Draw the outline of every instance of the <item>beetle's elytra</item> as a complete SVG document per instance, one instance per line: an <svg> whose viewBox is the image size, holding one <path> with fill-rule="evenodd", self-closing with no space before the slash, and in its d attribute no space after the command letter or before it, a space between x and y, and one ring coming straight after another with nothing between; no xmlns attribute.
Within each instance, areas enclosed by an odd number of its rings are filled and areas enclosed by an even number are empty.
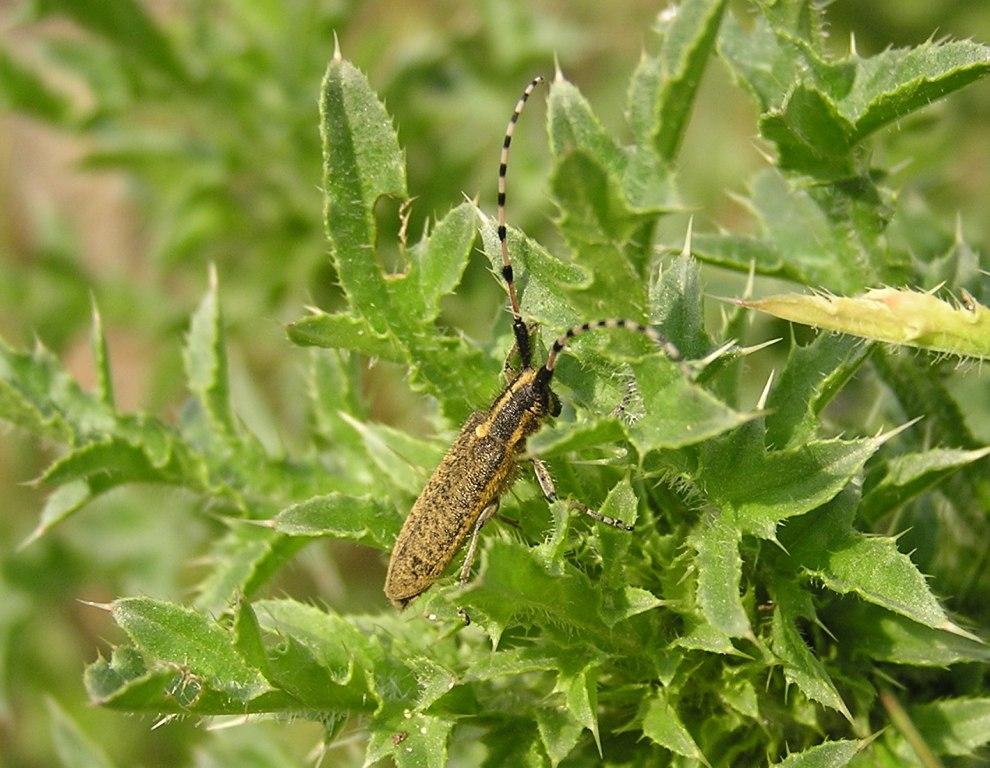
<svg viewBox="0 0 990 768"><path fill-rule="evenodd" d="M505 209L508 154L515 125L529 96L543 78L537 77L528 85L514 109L504 137L498 172L498 231L502 260L502 275L506 284L513 320L513 331L521 365L487 411L472 414L430 477L402 527L390 557L384 591L389 600L400 608L432 586L471 535L460 578L468 580L480 530L497 509L501 495L511 486L517 474L526 439L540 428L548 416L558 416L561 407L551 387L556 361L570 339L588 331L618 327L646 335L674 360L682 358L676 347L649 326L623 319L604 319L571 327L555 340L544 364L534 368L529 331L521 315L508 248ZM548 502L557 498L547 467L537 459L531 459L537 480ZM628 525L576 503L580 509L597 520L614 527L632 530Z"/></svg>

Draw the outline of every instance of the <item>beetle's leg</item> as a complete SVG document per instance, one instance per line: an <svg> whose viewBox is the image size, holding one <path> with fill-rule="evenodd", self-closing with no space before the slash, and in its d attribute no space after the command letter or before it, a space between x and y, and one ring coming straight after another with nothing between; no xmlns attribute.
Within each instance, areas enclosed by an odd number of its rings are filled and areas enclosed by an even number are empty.
<svg viewBox="0 0 990 768"><path fill-rule="evenodd" d="M459 578L460 583L463 584L469 580L472 565L476 555L477 543L481 529L489 519L495 515L500 503L496 500L482 511L478 519L475 524L463 564L460 571Z"/></svg>
<svg viewBox="0 0 990 768"><path fill-rule="evenodd" d="M551 476L545 464L542 460L535 458L531 459L537 481L544 496L548 503L553 503L557 498L556 490Z"/></svg>
<svg viewBox="0 0 990 768"><path fill-rule="evenodd" d="M511 383L518 375L518 369L514 364L513 358L517 356L518 351L517 347L514 343L504 360L501 373L503 382L507 384Z"/></svg>
<svg viewBox="0 0 990 768"><path fill-rule="evenodd" d="M534 458L532 461L536 477L542 491L547 501L551 503L557 500L556 490L549 472L545 464L539 459ZM621 530L632 531L634 527L622 521L600 513L575 500L567 500L568 505L589 516L599 522Z"/></svg>
<svg viewBox="0 0 990 768"><path fill-rule="evenodd" d="M459 575L459 581L463 586L469 579L471 570L476 554L478 538L482 527L497 513L499 506L499 501L497 500L483 510L475 524L466 554ZM471 624L470 616L464 608L458 608L457 612L466 627Z"/></svg>

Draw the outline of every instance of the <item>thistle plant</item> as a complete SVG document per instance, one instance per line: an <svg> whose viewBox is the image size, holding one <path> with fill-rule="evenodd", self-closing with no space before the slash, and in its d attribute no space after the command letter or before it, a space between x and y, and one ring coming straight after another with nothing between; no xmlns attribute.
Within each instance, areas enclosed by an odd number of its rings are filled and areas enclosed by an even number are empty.
<svg viewBox="0 0 990 768"><path fill-rule="evenodd" d="M94 304L92 342L96 386L85 390L41 343L29 352L0 346L0 417L59 451L36 482L49 493L22 556L58 537L61 524L125 488L171 488L207 529L193 591L152 597L140 591L92 602L113 641L83 673L88 698L102 709L153 716L168 730L185 718L240 727L201 738L204 764L302 765L299 757L263 749L262 723L315 722L327 764L464 765L777 765L795 767L978 765L990 734L987 627L989 485L986 402L957 400L954 387L985 375L974 361L989 355L986 259L958 233L941 242L919 225L933 215L899 206L897 183L876 158L889 127L990 73L990 48L970 41L934 41L871 56L831 54L822 9L810 2L749 3L742 14L723 0L686 0L658 15L646 49L628 80L623 134L614 136L561 67L550 79L545 122L558 244L551 249L515 226L508 231L524 316L535 323L537 347L548 348L561 330L591 317L628 317L658 329L699 366L693 379L639 338L593 335L576 339L555 370L563 414L529 440L526 451L548 462L562 500L547 506L534 479L523 473L482 536L474 577L461 586L454 571L399 613L358 577L341 579L361 600L300 598L279 578L328 540L349 542L363 558L384 562L407 512L462 422L493 399L513 332L501 309L481 340L452 328L442 309L474 259L487 262L497 282L502 261L490 200L451 200L413 243L396 220L382 228L381 200L409 201L405 155L389 112L368 77L337 47L318 90L324 229L337 292L287 325L285 343L305 358L306 420L286 448L275 449L254 431L231 390L225 268L208 270L205 294L188 324L182 357L188 400L174 419L124 411L115 402L110 346ZM752 98L766 166L739 186L753 229L716 228L684 201L679 157L703 74L717 59ZM366 387L369 361L399 370L418 410L404 427L375 418ZM66 765L113 765L108 748L53 702L52 726ZM61 120L64 109L10 58L0 69L14 107ZM705 293L718 268L750 277L742 296L726 305ZM635 525L628 534L571 514L568 498ZM164 77L186 77L182 58L141 49ZM753 308L828 331L814 334L776 322L755 324ZM787 295L764 287L767 277L790 282ZM168 497L154 495L154 514L169 516ZM398 254L399 268L384 270L381 254ZM518 84L505 83L507 115Z"/></svg>

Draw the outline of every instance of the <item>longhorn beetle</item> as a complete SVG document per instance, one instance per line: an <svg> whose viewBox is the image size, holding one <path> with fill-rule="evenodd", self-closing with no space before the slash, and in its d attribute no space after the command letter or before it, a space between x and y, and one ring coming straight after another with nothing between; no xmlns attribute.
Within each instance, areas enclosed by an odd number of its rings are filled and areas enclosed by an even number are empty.
<svg viewBox="0 0 990 768"><path fill-rule="evenodd" d="M429 588L439 577L470 535L470 540L459 578L463 584L469 578L480 530L498 509L500 497L513 484L527 437L536 432L548 417L560 415L560 404L550 385L559 355L572 338L592 330L620 328L637 332L654 341L673 361L682 361L678 349L650 326L623 319L605 319L570 327L555 340L544 364L534 368L528 327L522 318L508 250L505 206L507 163L514 128L531 93L544 79L538 76L529 83L515 107L505 133L498 172L498 233L502 262L501 273L507 286L515 340L521 366L486 412L473 412L425 485L403 525L391 553L384 590L390 601L399 609ZM548 470L539 459L532 458L536 478L548 503L556 500L556 492ZM571 503L600 523L630 531L633 527L575 502Z"/></svg>

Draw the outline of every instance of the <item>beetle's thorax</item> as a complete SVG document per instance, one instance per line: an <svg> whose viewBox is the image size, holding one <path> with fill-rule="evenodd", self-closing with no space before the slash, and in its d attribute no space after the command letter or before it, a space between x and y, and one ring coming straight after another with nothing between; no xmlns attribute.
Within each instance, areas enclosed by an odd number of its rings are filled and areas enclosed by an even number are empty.
<svg viewBox="0 0 990 768"><path fill-rule="evenodd" d="M521 448L525 438L534 433L551 413L551 402L556 400L549 388L549 384L536 375L539 369L525 368L518 374L495 400L485 418L476 428L477 437L491 437L509 446Z"/></svg>

